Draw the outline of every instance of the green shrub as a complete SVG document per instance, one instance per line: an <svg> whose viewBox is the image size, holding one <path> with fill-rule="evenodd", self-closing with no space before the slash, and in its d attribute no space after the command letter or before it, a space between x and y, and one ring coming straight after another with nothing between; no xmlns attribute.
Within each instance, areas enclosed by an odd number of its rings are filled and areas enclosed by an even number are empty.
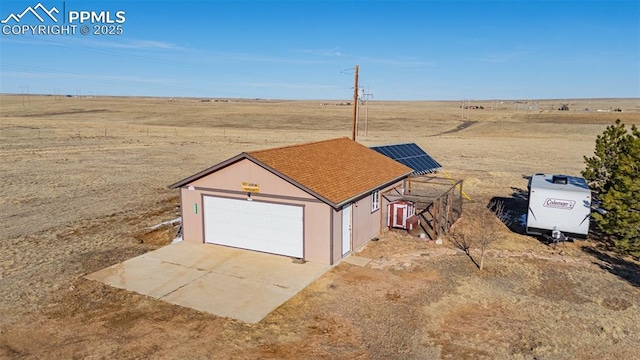
<svg viewBox="0 0 640 360"><path fill-rule="evenodd" d="M593 216L596 224L603 236L603 240L614 245L615 249L624 254L640 255L640 132L635 125L631 127L631 132L627 131L624 124L618 119L614 125L608 126L604 132L597 137L594 156L590 157L584 157L586 167L582 174L587 180L592 190L595 200L600 202L600 208L604 211L594 212Z"/></svg>

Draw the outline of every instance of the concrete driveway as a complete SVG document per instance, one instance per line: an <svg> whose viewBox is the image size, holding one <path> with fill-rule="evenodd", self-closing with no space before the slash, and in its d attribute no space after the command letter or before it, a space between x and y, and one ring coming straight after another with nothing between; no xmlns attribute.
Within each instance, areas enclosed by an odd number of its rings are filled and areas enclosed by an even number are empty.
<svg viewBox="0 0 640 360"><path fill-rule="evenodd" d="M331 266L313 263L296 264L288 257L274 255L208 244L195 244L184 242L172 244L112 266L86 276L86 278L176 304L224 317L229 317L249 323L257 323L278 307L326 272Z"/></svg>

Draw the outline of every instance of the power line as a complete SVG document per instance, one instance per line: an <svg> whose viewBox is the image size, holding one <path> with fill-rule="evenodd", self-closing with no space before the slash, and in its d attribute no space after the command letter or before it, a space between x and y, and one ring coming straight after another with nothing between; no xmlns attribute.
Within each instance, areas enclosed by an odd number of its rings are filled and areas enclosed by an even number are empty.
<svg viewBox="0 0 640 360"><path fill-rule="evenodd" d="M397 117L388 110L385 106L383 102L378 101L375 103L382 105L382 106L387 113L392 117L407 134L411 134L411 132L399 121Z"/></svg>
<svg viewBox="0 0 640 360"><path fill-rule="evenodd" d="M365 116L365 137L369 136L368 135L368 101L370 97L373 98L373 94L369 92L369 86L367 86L367 90L365 94L364 89L363 90L363 94L362 94L365 100L365 111L366 115Z"/></svg>
<svg viewBox="0 0 640 360"><path fill-rule="evenodd" d="M358 104L358 71L359 69L357 64L355 67L355 75L354 96L354 113L353 124L352 137L353 141L356 141L357 126Z"/></svg>

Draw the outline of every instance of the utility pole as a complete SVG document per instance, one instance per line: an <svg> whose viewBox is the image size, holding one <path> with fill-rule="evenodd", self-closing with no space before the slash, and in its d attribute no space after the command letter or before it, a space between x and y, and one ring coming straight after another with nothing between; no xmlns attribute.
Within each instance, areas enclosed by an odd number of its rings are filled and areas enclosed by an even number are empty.
<svg viewBox="0 0 640 360"><path fill-rule="evenodd" d="M353 141L356 141L357 125L358 103L358 74L359 68L357 64L355 67L355 75L354 96L354 103L353 120L353 124L352 137Z"/></svg>
<svg viewBox="0 0 640 360"><path fill-rule="evenodd" d="M369 97L373 98L373 94L370 93L369 86L367 86L367 92L363 94L363 96L365 100L365 107L366 111L365 120L365 137L368 136L368 103Z"/></svg>

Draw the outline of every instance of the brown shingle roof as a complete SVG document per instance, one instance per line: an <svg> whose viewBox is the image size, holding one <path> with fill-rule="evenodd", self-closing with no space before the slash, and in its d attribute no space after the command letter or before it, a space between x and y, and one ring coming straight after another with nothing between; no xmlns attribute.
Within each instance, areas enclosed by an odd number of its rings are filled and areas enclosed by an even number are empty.
<svg viewBox="0 0 640 360"><path fill-rule="evenodd" d="M335 204L339 204L403 177L414 170L348 138L341 138L317 142L245 153L250 157L260 162L288 178Z"/></svg>

